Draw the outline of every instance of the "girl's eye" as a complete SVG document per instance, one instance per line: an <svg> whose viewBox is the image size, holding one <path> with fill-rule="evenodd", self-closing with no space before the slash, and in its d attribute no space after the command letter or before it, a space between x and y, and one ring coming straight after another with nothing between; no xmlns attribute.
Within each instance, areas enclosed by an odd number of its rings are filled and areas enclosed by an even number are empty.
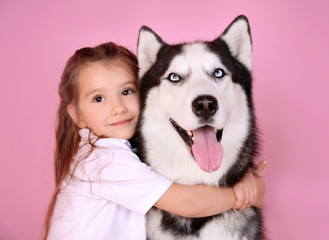
<svg viewBox="0 0 329 240"><path fill-rule="evenodd" d="M168 77L168 79L172 82L177 82L181 80L181 77L175 73L170 73Z"/></svg>
<svg viewBox="0 0 329 240"><path fill-rule="evenodd" d="M93 102L97 103L102 102L106 99L105 98L101 96L97 96L93 98Z"/></svg>
<svg viewBox="0 0 329 240"><path fill-rule="evenodd" d="M223 69L218 68L218 70L217 68L214 72L214 76L217 78L221 78L225 76L225 73Z"/></svg>
<svg viewBox="0 0 329 240"><path fill-rule="evenodd" d="M133 93L134 91L130 89L123 91L122 95L125 95L123 96L128 95L129 95Z"/></svg>

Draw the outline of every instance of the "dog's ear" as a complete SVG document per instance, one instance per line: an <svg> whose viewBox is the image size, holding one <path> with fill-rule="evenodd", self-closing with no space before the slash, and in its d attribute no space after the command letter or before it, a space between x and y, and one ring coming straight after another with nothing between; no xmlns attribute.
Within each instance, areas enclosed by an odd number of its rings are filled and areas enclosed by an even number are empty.
<svg viewBox="0 0 329 240"><path fill-rule="evenodd" d="M229 25L220 37L221 39L225 41L227 45L228 45L232 55L239 61L243 64L251 71L252 65L252 41L248 19L244 15L240 15Z"/></svg>
<svg viewBox="0 0 329 240"><path fill-rule="evenodd" d="M155 62L157 57L157 55L161 47L165 44L161 38L155 33L154 34L153 30L145 26L142 26L139 32L137 48L137 54L139 66L139 79L148 71Z"/></svg>

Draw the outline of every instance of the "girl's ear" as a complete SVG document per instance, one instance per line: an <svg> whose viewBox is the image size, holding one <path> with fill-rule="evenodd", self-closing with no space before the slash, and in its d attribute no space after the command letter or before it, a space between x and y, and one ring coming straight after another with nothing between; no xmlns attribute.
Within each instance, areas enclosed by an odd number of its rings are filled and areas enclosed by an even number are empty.
<svg viewBox="0 0 329 240"><path fill-rule="evenodd" d="M79 128L85 128L86 126L86 125L82 119L81 119L77 109L76 106L75 106L71 104L70 103L67 107L67 111L74 122Z"/></svg>

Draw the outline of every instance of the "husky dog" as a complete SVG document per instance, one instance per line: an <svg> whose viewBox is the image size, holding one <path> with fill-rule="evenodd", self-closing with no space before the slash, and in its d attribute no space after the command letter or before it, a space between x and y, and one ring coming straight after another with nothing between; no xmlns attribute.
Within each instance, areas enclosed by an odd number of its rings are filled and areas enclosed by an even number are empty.
<svg viewBox="0 0 329 240"><path fill-rule="evenodd" d="M144 25L139 32L137 55L138 55L141 99L141 114L137 129L136 138L141 159L148 164L157 172L178 183L187 185L202 184L231 187L240 180L249 169L254 167L253 159L257 153L257 137L252 97L252 78L251 74L252 64L252 43L248 19L244 16L238 16L226 29L221 36L212 41L201 41L172 45L167 44L154 32ZM182 217L154 208L150 210L147 216L147 230L148 238L156 240L169 239L203 239L207 240L216 239L264 239L261 211L253 207L241 211L231 210L222 214L209 217L192 219Z"/></svg>

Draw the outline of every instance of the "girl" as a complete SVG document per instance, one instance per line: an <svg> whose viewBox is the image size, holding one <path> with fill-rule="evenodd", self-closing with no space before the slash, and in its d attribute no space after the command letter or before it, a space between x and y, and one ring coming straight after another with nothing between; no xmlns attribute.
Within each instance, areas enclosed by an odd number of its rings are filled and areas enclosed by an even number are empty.
<svg viewBox="0 0 329 240"><path fill-rule="evenodd" d="M139 114L139 100L137 76L138 69L136 56L128 50L113 43L106 43L93 48L83 48L77 51L68 61L63 73L59 87L60 102L56 135L55 166L56 189L47 213L45 239L146 239L145 226L145 213L153 206L175 214L187 217L202 217L221 213L233 208L241 210L252 205L260 207L265 190L263 181L249 172L242 181L232 188L220 188L200 185L188 186L177 184L153 172L150 167L141 162L133 151L129 140L133 137ZM261 172L265 165L261 163L256 170L257 175Z"/></svg>

